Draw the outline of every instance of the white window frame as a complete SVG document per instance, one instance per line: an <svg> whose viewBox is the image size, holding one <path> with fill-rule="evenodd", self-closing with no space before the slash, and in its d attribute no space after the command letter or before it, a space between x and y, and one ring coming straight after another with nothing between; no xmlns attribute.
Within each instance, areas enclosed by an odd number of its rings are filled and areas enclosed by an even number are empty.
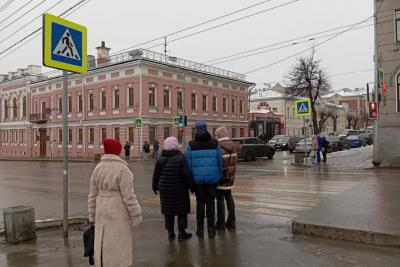
<svg viewBox="0 0 400 267"><path fill-rule="evenodd" d="M400 9L396 9L394 12L394 30L395 28L394 34L395 42L398 43L400 42Z"/></svg>

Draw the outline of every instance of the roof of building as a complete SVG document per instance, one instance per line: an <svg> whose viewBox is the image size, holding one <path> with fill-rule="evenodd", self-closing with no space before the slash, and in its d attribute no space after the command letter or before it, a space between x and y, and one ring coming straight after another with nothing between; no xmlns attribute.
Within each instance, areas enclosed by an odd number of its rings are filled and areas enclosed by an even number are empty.
<svg viewBox="0 0 400 267"><path fill-rule="evenodd" d="M367 95L367 90L363 88L357 88L352 90L347 88L346 88L339 91L332 92L332 93L321 96L321 98L325 99L334 97L336 95L342 97L355 97L360 96Z"/></svg>
<svg viewBox="0 0 400 267"><path fill-rule="evenodd" d="M274 87L266 86L265 86L261 88L256 88L252 90L253 94L251 94L250 99L253 100L267 100L285 98L292 97L288 94L284 92L287 90L287 87L280 85L282 84L277 83Z"/></svg>

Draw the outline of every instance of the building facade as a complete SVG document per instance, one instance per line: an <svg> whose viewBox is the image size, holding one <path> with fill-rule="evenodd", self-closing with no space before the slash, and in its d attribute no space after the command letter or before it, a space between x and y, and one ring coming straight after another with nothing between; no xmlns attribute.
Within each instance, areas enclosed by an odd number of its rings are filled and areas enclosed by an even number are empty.
<svg viewBox="0 0 400 267"><path fill-rule="evenodd" d="M357 117L357 129L364 129L373 124L373 121L369 120L368 115L368 99L367 94L369 93L366 89L362 88L357 88L352 90L347 88L339 91L336 91L332 93L321 96L321 99L339 105L348 105L349 109L353 111L355 116ZM372 94L369 98L372 99Z"/></svg>
<svg viewBox="0 0 400 267"><path fill-rule="evenodd" d="M255 112L259 104L265 102L271 107L272 112L282 115L281 120L281 134L284 134L294 136L302 136L304 132L304 126L303 118L295 116L295 101L297 98L292 96L289 89L277 83L274 87L255 88L250 97L250 111ZM339 105L325 100L326 99L319 99L316 103L316 107L317 113L327 109L334 112L336 116L336 123L334 123L333 118L329 118L323 125L322 132L332 132L334 131L340 133L344 131L347 127L347 120L346 118L350 108L344 103ZM311 116L307 119L310 121L306 124L307 129L310 126ZM318 121L320 121L320 117L318 117Z"/></svg>
<svg viewBox="0 0 400 267"><path fill-rule="evenodd" d="M141 157L143 141L149 141L151 145L155 140L162 141L169 136L177 136L182 145L187 144L194 135L194 124L196 120L206 120L211 133L219 126L226 125L232 137L247 136L248 132L247 109L248 89L252 84L246 81L243 75L185 60L140 49L109 57L109 50L103 42L98 48L98 57L95 61L90 57L88 74L83 75L73 74L68 77L68 106L62 107L62 77L59 71L47 75L25 72L20 75L14 74L8 76L0 82L1 115L0 113L0 156L5 157L62 157L62 139L67 137L69 156L74 158L92 157L103 152L102 140L106 138L116 138L122 143L131 142L131 155ZM187 116L187 125L182 134L178 134L178 129L172 125L175 116ZM62 111L68 109L68 119L69 123L68 136L62 135ZM142 117L143 128L136 128L134 122L137 117Z"/></svg>
<svg viewBox="0 0 400 267"><path fill-rule="evenodd" d="M376 38L376 49L375 53L376 67L375 83L380 96L380 101L378 107L378 118L375 123L374 161L378 164L393 165L400 165L400 69L400 59L399 55L400 47L400 2L397 0L389 0L381 1L375 0L376 20L375 26ZM381 71L384 77L378 78L378 74Z"/></svg>

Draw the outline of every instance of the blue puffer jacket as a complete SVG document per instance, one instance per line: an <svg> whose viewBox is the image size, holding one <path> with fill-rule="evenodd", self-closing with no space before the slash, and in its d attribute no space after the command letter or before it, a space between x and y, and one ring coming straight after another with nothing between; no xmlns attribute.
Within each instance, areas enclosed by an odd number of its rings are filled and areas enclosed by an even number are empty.
<svg viewBox="0 0 400 267"><path fill-rule="evenodd" d="M190 142L187 148L186 153L186 157L189 169L190 169L193 175L194 180L196 184L217 184L222 176L223 166L222 151L218 141L212 138L210 134L207 132L200 135L196 135L194 140Z"/></svg>

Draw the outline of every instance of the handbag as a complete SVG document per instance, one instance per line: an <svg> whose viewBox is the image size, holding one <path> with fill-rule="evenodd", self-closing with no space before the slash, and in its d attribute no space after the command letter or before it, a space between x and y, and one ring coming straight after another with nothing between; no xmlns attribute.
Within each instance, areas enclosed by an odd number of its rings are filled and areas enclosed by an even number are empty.
<svg viewBox="0 0 400 267"><path fill-rule="evenodd" d="M231 180L231 176L229 174L229 167L231 160L232 155L230 152L229 162L227 167L223 169L223 170L220 181L221 184L229 182Z"/></svg>
<svg viewBox="0 0 400 267"><path fill-rule="evenodd" d="M94 238L95 232L95 228L93 224L91 224L91 226L83 233L84 253L84 257L89 257L89 263L90 265L94 265L94 257L93 259L94 253L94 242L95 236Z"/></svg>

